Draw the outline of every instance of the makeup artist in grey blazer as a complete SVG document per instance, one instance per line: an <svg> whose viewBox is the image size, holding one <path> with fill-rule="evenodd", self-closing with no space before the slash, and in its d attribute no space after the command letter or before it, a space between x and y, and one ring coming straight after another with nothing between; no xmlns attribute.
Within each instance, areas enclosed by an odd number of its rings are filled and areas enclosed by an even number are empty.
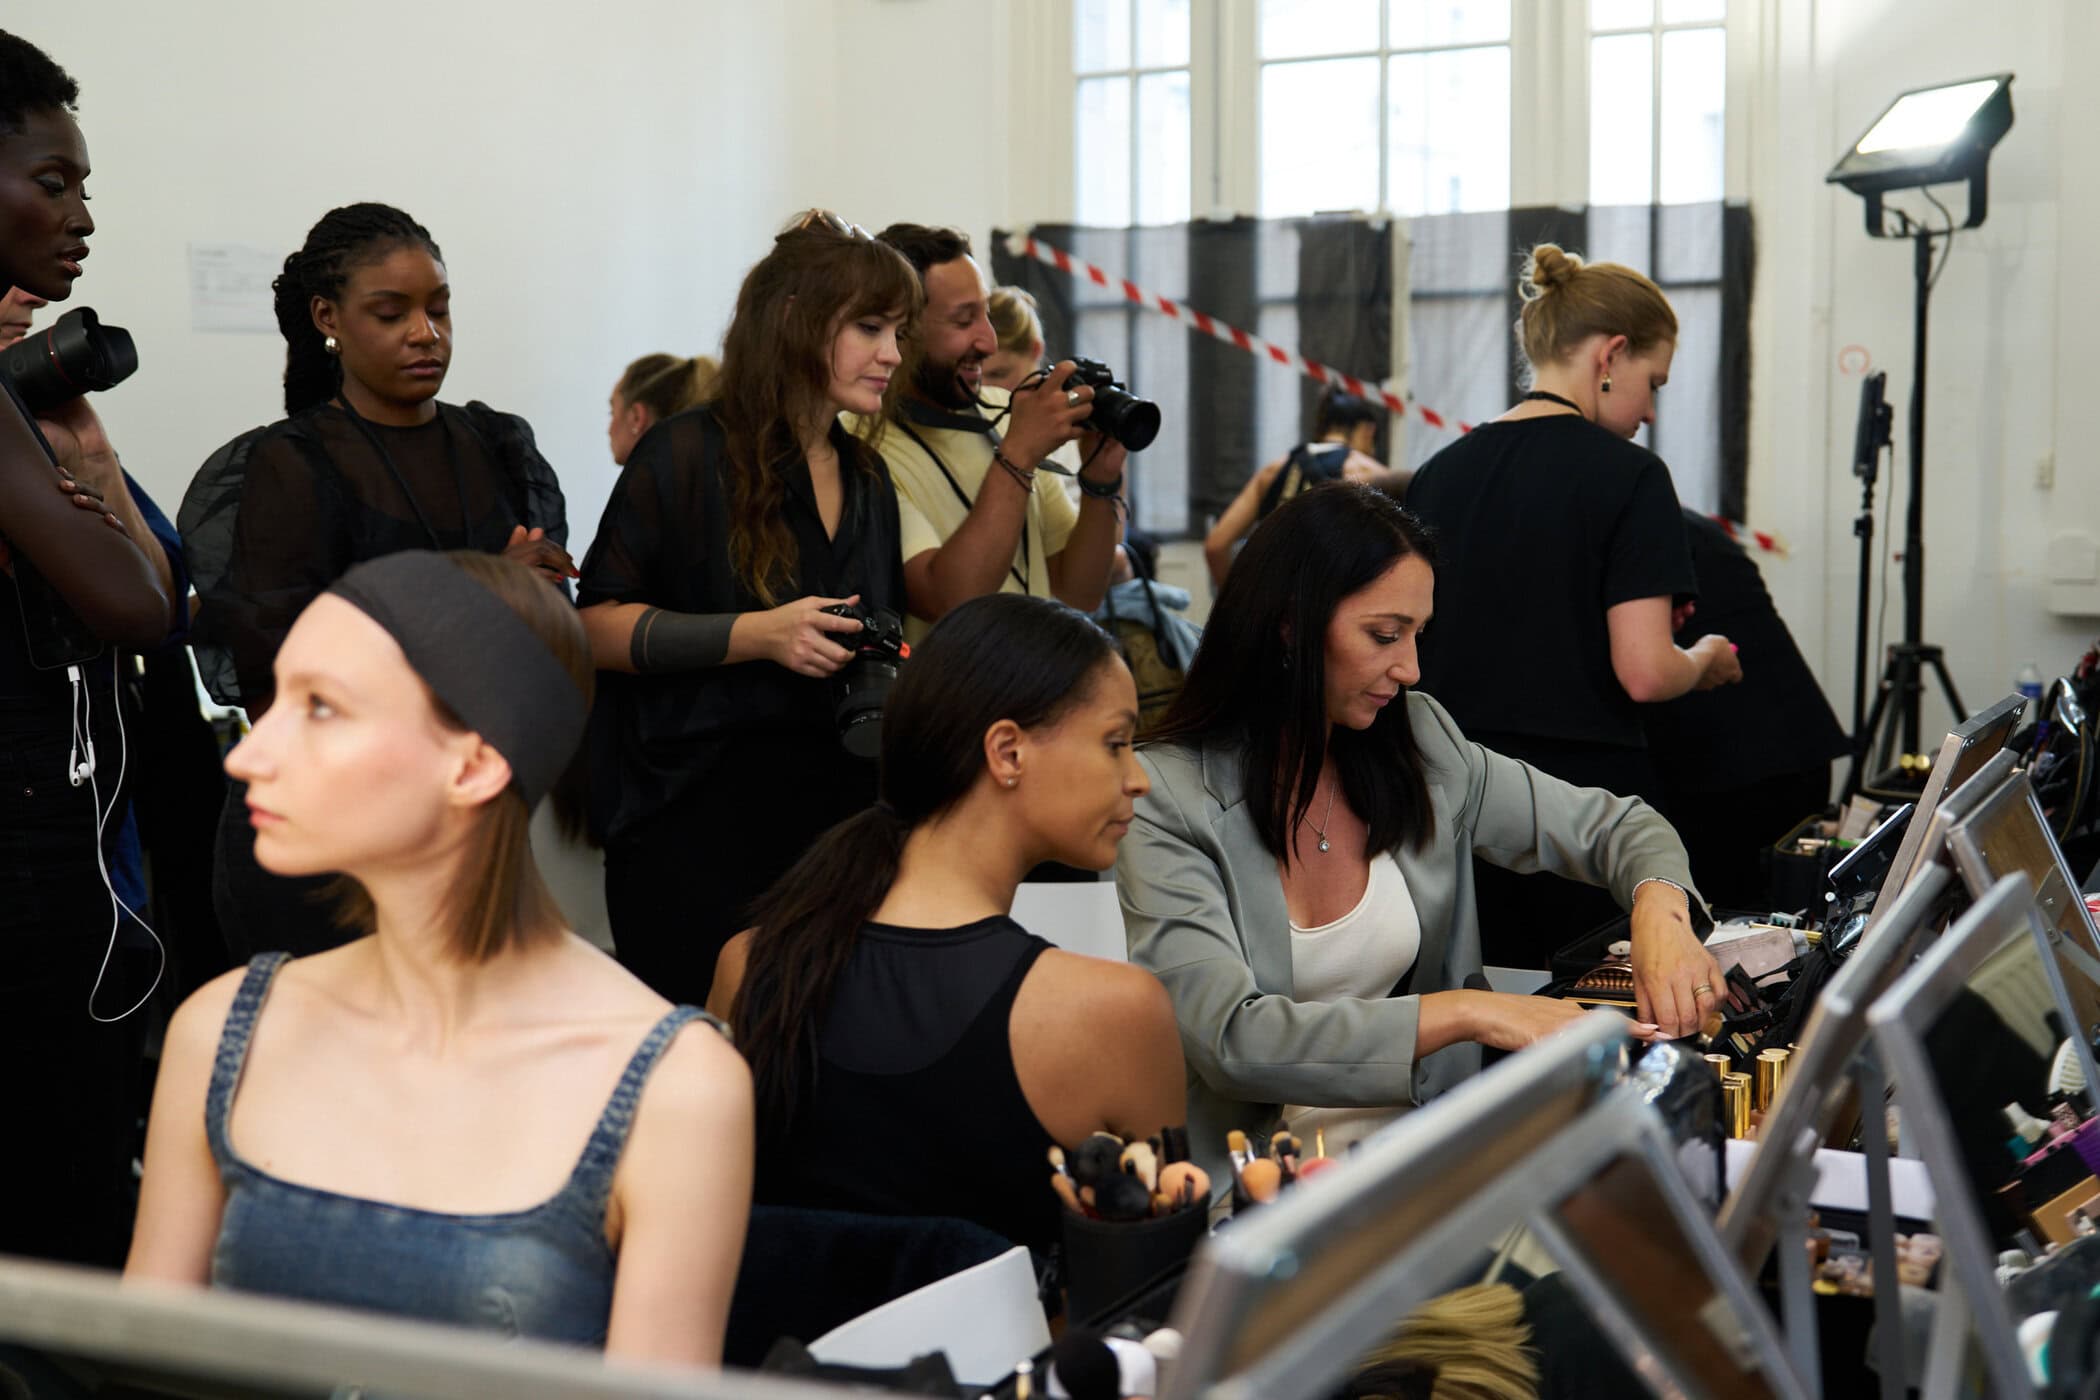
<svg viewBox="0 0 2100 1400"><path fill-rule="evenodd" d="M1219 1168L1230 1128L1265 1135L1282 1115L1303 1135L1306 1110L1365 1110L1384 1117L1427 1099L1478 1069L1481 1045L1517 1050L1577 1019L1573 1003L1464 988L1481 966L1472 859L1606 886L1631 915L1639 1035L1689 1035L1716 1004L1723 979L1693 928L1700 909L1682 842L1646 803L1568 784L1467 741L1433 698L1415 693L1415 640L1432 613L1434 564L1424 529L1386 494L1341 483L1301 494L1259 526L1218 596L1181 696L1139 756L1153 781L1119 853L1116 876L1132 961L1158 975L1172 996L1190 1075L1190 1134L1200 1162Z"/></svg>

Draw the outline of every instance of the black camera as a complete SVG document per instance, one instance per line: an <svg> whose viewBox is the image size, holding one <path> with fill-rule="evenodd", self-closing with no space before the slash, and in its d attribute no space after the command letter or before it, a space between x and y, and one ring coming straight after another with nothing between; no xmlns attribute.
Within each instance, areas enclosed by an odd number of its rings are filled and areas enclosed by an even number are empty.
<svg viewBox="0 0 2100 1400"><path fill-rule="evenodd" d="M854 757L871 760L880 757L881 723L887 696L898 675L900 664L910 656L900 617L885 608L867 609L841 603L821 610L829 614L859 621L863 630L856 634L837 634L837 639L854 653L832 678L834 718L842 747Z"/></svg>
<svg viewBox="0 0 2100 1400"><path fill-rule="evenodd" d="M138 367L137 351L128 330L102 325L93 309L79 308L67 312L42 332L35 332L0 353L0 370L9 375L32 412L46 411L91 391L106 390L128 378Z"/></svg>
<svg viewBox="0 0 2100 1400"><path fill-rule="evenodd" d="M1083 384L1094 391L1092 415L1081 428L1111 436L1129 451L1138 451L1148 447L1155 439L1162 423L1158 404L1134 395L1115 379L1114 373L1105 363L1075 356L1073 372L1066 381L1067 390Z"/></svg>

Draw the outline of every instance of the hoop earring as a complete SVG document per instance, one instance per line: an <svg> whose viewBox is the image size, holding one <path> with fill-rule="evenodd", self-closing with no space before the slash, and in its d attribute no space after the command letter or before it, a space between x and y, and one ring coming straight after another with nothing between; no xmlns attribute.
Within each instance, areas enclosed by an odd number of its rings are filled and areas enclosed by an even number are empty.
<svg viewBox="0 0 2100 1400"><path fill-rule="evenodd" d="M1601 384L1601 391L1604 393L1611 393L1612 383L1611 377L1607 374L1604 378Z"/></svg>
<svg viewBox="0 0 2100 1400"><path fill-rule="evenodd" d="M331 335L325 338L323 343L325 352L332 356L340 355L340 347L337 338Z"/></svg>

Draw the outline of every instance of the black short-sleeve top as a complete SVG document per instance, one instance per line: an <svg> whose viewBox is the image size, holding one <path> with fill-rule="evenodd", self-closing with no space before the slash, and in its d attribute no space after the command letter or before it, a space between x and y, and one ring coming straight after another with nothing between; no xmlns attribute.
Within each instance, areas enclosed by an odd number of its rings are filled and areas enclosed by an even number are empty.
<svg viewBox="0 0 2100 1400"><path fill-rule="evenodd" d="M1697 589L1679 505L1662 459L1575 414L1484 424L1433 456L1410 483L1407 505L1439 537L1434 620L1421 641L1422 689L1435 696L1468 733L1504 734L1633 748L1646 747L1640 713L1612 670L1607 610L1620 603L1648 597L1689 598Z"/></svg>
<svg viewBox="0 0 2100 1400"><path fill-rule="evenodd" d="M274 656L301 610L352 565L407 549L503 551L515 527L541 528L558 544L568 540L564 499L556 475L538 451L526 421L475 402L462 407L441 403L429 423L399 428L354 419L334 404L323 404L234 439L208 458L186 493L177 519L202 605L192 637L207 688L224 703L250 704L270 691Z"/></svg>
<svg viewBox="0 0 2100 1400"><path fill-rule="evenodd" d="M821 743L836 748L828 681L800 676L770 661L761 660L672 674L632 675L602 671L592 722L591 827L599 841L615 842L703 782L730 744ZM724 431L712 405L703 405L655 424L640 440L611 495L581 571L578 605L623 601L700 615L752 612L770 607L741 580L731 561L729 536L731 481ZM863 608L905 612L897 498L882 458L835 424L829 437L841 463L842 507L835 534L826 535L806 461L798 455L769 467L782 477L782 506L797 556L777 599L859 596Z"/></svg>

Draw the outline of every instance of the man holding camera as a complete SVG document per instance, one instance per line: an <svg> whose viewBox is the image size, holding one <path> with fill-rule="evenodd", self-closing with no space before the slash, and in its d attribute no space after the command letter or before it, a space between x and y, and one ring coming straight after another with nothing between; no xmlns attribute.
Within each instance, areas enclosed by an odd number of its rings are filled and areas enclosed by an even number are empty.
<svg viewBox="0 0 2100 1400"><path fill-rule="evenodd" d="M915 642L941 614L973 597L1004 590L1054 598L1089 612L1104 598L1120 532L1125 449L1111 437L1081 429L1094 414L1092 387L1072 381L1076 366L1068 360L1012 393L983 385L983 363L998 347L988 316L988 285L966 235L951 229L899 223L876 235L909 259L921 276L927 300L884 423L861 422L855 428L878 443L899 496L917 509L905 512L902 545L907 589L916 606L930 599L936 611L907 621L907 638ZM1055 478L1038 472L1051 454L1072 441L1081 444L1080 500L1076 507Z"/></svg>

